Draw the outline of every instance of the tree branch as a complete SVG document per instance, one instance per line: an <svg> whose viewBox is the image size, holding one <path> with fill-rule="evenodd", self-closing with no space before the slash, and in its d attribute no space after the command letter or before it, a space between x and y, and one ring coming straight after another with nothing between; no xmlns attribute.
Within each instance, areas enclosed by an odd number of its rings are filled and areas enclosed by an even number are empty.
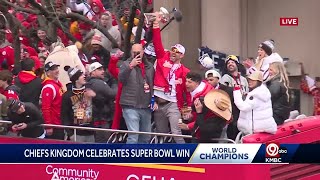
<svg viewBox="0 0 320 180"><path fill-rule="evenodd" d="M124 41L124 53L123 58L126 59L130 57L131 45L130 39L131 39L132 30L134 23L134 18L136 14L136 10L137 8L134 4L131 8L131 10L128 22L128 26L126 34Z"/></svg>
<svg viewBox="0 0 320 180"><path fill-rule="evenodd" d="M0 0L1 4L5 4L13 8L17 11L26 12L26 13L39 15L42 14L38 11L26 8L24 8L20 6L14 4L6 0Z"/></svg>
<svg viewBox="0 0 320 180"><path fill-rule="evenodd" d="M142 31L144 24L145 17L144 14L147 7L148 1L149 0L142 0L141 8L141 12L139 17L139 21L136 33L135 42L136 43L140 43L141 39Z"/></svg>
<svg viewBox="0 0 320 180"><path fill-rule="evenodd" d="M62 13L58 13L59 18L60 17L69 18L73 18L84 22L88 24L102 32L111 42L114 48L115 47L119 47L118 43L116 41L110 34L107 29L103 27L98 25L98 24L93 21L90 20L84 16L76 13L67 13L69 14Z"/></svg>
<svg viewBox="0 0 320 180"><path fill-rule="evenodd" d="M45 17L47 19L48 23L48 37L55 42L57 41L57 26L53 23L55 15L54 12L55 11L52 4L51 5L51 0L45 0L41 2L45 3L43 4L46 8L46 9L42 6L37 3L36 4L38 5L34 5L41 11L46 14ZM31 0L33 1L35 0Z"/></svg>
<svg viewBox="0 0 320 180"><path fill-rule="evenodd" d="M54 20L55 18L53 17L57 16L58 20L61 18L73 18L84 22L88 24L102 32L111 42L114 48L115 47L119 47L118 43L117 42L110 34L107 29L90 20L84 16L76 13L67 13L69 14L58 12L51 12L49 8L53 9L50 5L47 9L45 7L39 4L34 0L28 0L28 1L33 8L38 10L33 10L20 7L5 0L0 0L0 2L2 2L7 5L12 7L16 10L18 10L32 14L41 15L43 15L48 21L52 23L56 26L61 28L67 35L70 40L75 41L77 40L68 32L63 29L65 29L61 24ZM50 0L45 0L46 3L50 3Z"/></svg>
<svg viewBox="0 0 320 180"><path fill-rule="evenodd" d="M118 27L120 31L121 37L123 37L125 30L124 32L124 28L122 22L121 22L119 13L117 12L120 7L119 6L116 2L115 0L112 5L112 12L115 16L118 26Z"/></svg>
<svg viewBox="0 0 320 180"><path fill-rule="evenodd" d="M14 64L15 68L20 68L20 59L21 59L20 55L21 49L20 51L20 46L19 31L20 27L22 27L20 22L11 14L8 11L8 6L1 4L0 6L0 10L6 18L8 22L10 29L12 32L14 43L13 41L14 55L14 59L15 63Z"/></svg>
<svg viewBox="0 0 320 180"><path fill-rule="evenodd" d="M39 4L34 0L28 0L28 1L33 7L37 9L47 18L50 16L49 10L48 12L44 7Z"/></svg>
<svg viewBox="0 0 320 180"><path fill-rule="evenodd" d="M58 22L60 20L58 19L57 19L53 21L53 24L56 26L61 28L61 29L67 36L72 42L74 42L78 41L69 31L67 27L63 26L63 24Z"/></svg>

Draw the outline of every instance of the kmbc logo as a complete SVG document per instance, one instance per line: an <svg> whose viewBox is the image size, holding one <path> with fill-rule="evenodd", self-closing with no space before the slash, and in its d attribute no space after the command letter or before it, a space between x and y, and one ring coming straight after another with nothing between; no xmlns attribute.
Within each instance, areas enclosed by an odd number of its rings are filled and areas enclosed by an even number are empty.
<svg viewBox="0 0 320 180"><path fill-rule="evenodd" d="M287 154L287 149L285 148L280 147L279 143L267 143L266 146L266 162L271 163L280 163L282 162L281 157L280 155L283 154Z"/></svg>

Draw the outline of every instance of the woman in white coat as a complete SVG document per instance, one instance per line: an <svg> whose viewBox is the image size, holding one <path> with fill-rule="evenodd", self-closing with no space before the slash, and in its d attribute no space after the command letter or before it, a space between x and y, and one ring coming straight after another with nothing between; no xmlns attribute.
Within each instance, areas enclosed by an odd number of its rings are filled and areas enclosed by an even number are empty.
<svg viewBox="0 0 320 180"><path fill-rule="evenodd" d="M233 92L234 96L234 100L236 105L240 111L240 113L237 126L240 131L245 135L255 133L264 132L268 133L275 134L277 130L277 125L273 117L272 105L270 92L267 87L263 83L263 74L259 71L257 71L252 73L252 74L248 76L249 92L244 100L242 99L242 95L239 87L235 87Z"/></svg>

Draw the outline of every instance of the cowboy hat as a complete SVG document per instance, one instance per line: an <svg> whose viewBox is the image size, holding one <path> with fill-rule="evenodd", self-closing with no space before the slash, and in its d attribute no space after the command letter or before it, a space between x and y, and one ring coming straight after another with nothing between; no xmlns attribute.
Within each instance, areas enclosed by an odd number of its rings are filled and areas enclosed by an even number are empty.
<svg viewBox="0 0 320 180"><path fill-rule="evenodd" d="M251 80L263 82L263 75L261 71L254 71L254 72L247 77L247 78Z"/></svg>
<svg viewBox="0 0 320 180"><path fill-rule="evenodd" d="M231 101L229 96L225 91L219 90L212 90L208 92L204 98L204 103L208 109L209 109L215 113L215 114L224 119L228 121L231 119L231 115L232 110Z"/></svg>

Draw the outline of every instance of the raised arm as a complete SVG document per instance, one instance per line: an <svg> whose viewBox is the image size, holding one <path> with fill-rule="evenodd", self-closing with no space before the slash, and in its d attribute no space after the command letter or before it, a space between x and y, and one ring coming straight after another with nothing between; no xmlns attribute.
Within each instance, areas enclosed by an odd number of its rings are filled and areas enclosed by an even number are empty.
<svg viewBox="0 0 320 180"><path fill-rule="evenodd" d="M156 11L155 15L156 13L156 19L153 23L153 42L156 55L156 58L159 59L164 57L165 53L164 48L162 43L161 34L159 23L160 19L159 15Z"/></svg>
<svg viewBox="0 0 320 180"><path fill-rule="evenodd" d="M120 71L118 67L117 68L117 64L119 60L119 58L115 56L111 56L110 61L108 66L108 70L112 76L118 80L118 76Z"/></svg>

